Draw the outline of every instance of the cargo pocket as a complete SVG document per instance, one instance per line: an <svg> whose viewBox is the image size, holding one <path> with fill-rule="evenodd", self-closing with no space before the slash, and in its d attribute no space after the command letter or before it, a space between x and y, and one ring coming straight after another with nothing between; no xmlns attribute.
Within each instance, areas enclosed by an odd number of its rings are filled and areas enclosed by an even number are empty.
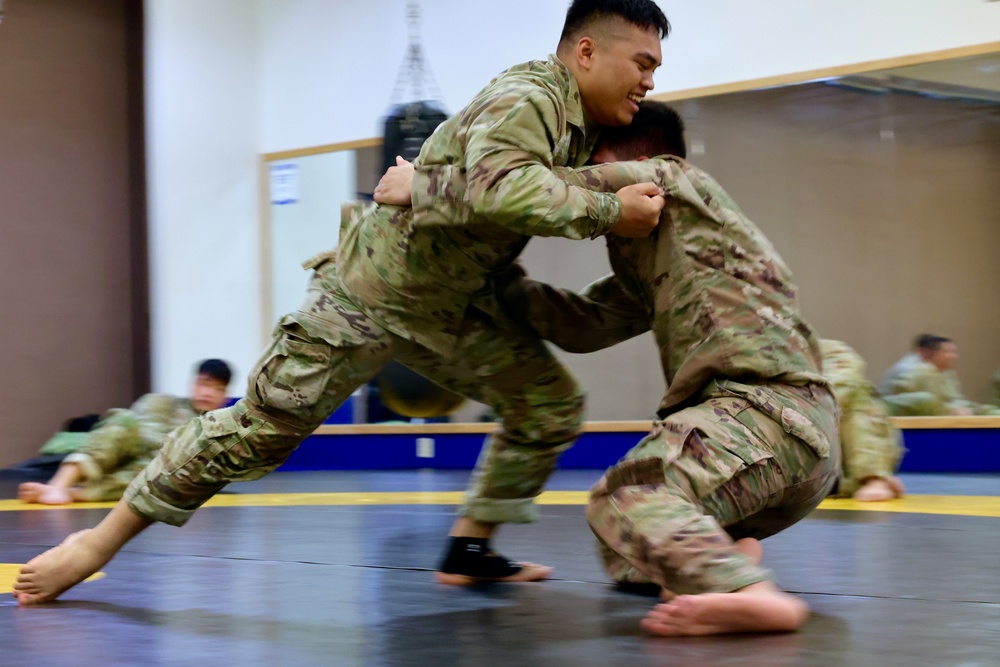
<svg viewBox="0 0 1000 667"><path fill-rule="evenodd" d="M271 410L286 413L306 422L311 422L320 401L326 391L332 372L331 364L332 352L330 344L322 339L312 337L299 320L304 314L298 313L285 316L278 324L273 343L252 376L249 389L255 396L259 404Z"/></svg>
<svg viewBox="0 0 1000 667"><path fill-rule="evenodd" d="M274 435L262 436L262 422L250 416L245 405L240 403L230 408L207 413L203 421L203 437L210 441L204 451L208 454L204 474L204 482L212 484L259 479L282 463L295 447L297 441L288 441Z"/></svg>
<svg viewBox="0 0 1000 667"><path fill-rule="evenodd" d="M831 448L829 441L806 417L796 410L789 408L783 408L781 415L782 426L787 433L796 437L808 444L822 459L830 456Z"/></svg>

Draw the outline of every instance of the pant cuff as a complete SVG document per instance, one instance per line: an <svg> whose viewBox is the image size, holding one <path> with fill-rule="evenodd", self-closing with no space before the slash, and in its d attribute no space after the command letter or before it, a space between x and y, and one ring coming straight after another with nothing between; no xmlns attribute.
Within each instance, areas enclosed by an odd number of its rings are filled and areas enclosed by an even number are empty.
<svg viewBox="0 0 1000 667"><path fill-rule="evenodd" d="M533 499L505 499L473 498L466 501L458 511L459 515L478 521L486 523L531 523L537 521L538 511Z"/></svg>
<svg viewBox="0 0 1000 667"><path fill-rule="evenodd" d="M191 517L195 510L186 510L177 508L153 496L141 475L129 485L124 494L123 498L132 510L141 516L156 522L160 522L179 527L184 525Z"/></svg>

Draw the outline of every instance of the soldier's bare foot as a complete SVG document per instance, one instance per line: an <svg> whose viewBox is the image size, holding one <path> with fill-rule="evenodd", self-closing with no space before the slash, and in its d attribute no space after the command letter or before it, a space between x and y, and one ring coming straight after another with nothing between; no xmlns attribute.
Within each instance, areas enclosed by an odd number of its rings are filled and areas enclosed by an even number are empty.
<svg viewBox="0 0 1000 667"><path fill-rule="evenodd" d="M92 530L85 530L70 535L59 545L36 557L23 566L14 587L13 593L19 604L24 605L38 604L56 599L59 595L95 573L109 561L114 552L109 553L92 539Z"/></svg>
<svg viewBox="0 0 1000 667"><path fill-rule="evenodd" d="M19 484L18 491L18 499L25 503L36 503L50 505L61 505L73 503L73 498L68 490L60 487L45 484L30 482Z"/></svg>
<svg viewBox="0 0 1000 667"><path fill-rule="evenodd" d="M905 493L905 488L900 480L894 476L887 478L870 478L862 483L861 487L852 495L853 499L863 502L873 502L884 501L902 497Z"/></svg>
<svg viewBox="0 0 1000 667"><path fill-rule="evenodd" d="M759 540L752 538L743 538L734 542L734 548L750 558L755 565L759 565L762 560L763 550ZM662 588L659 597L664 602L669 602L677 598L678 595L666 588Z"/></svg>
<svg viewBox="0 0 1000 667"><path fill-rule="evenodd" d="M641 627L652 634L664 636L688 636L760 632L789 632L799 629L809 615L808 606L802 601L778 590L771 583L761 582L732 593L720 593L679 596L667 603L658 605L641 621Z"/></svg>
<svg viewBox="0 0 1000 667"><path fill-rule="evenodd" d="M762 559L763 551L760 541L754 538L743 538L736 541L734 546L739 551L750 558L755 565L759 565Z"/></svg>

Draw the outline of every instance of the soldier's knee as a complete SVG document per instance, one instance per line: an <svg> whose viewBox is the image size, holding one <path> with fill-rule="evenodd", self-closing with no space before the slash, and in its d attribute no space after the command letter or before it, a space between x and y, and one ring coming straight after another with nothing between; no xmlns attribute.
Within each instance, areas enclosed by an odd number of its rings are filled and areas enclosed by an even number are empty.
<svg viewBox="0 0 1000 667"><path fill-rule="evenodd" d="M576 439L582 429L585 404L585 392L571 379L559 392L549 395L545 400L529 400L530 410L524 425L535 441L556 445L566 443Z"/></svg>
<svg viewBox="0 0 1000 667"><path fill-rule="evenodd" d="M286 317L279 323L271 346L249 376L246 398L249 405L258 412L286 423L295 424L300 422L310 424L325 417L320 406L332 373L332 347L325 341L312 337L293 319Z"/></svg>

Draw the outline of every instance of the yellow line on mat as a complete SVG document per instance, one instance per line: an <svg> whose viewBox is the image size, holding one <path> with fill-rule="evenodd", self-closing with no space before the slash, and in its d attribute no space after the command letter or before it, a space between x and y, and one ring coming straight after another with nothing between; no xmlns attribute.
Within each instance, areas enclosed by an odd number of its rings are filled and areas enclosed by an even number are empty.
<svg viewBox="0 0 1000 667"><path fill-rule="evenodd" d="M359 506L364 505L459 505L463 499L463 492L371 492L325 493L239 494L220 494L209 501L205 507ZM902 499L876 503L863 503L847 499L826 499L818 508L824 510L837 510L1000 517L1000 496L958 496L912 495ZM78 503L68 506L56 507L24 504L16 500L0 500L0 511L111 508L115 503ZM546 491L539 496L537 503L543 505L584 505L588 494L584 491Z"/></svg>

